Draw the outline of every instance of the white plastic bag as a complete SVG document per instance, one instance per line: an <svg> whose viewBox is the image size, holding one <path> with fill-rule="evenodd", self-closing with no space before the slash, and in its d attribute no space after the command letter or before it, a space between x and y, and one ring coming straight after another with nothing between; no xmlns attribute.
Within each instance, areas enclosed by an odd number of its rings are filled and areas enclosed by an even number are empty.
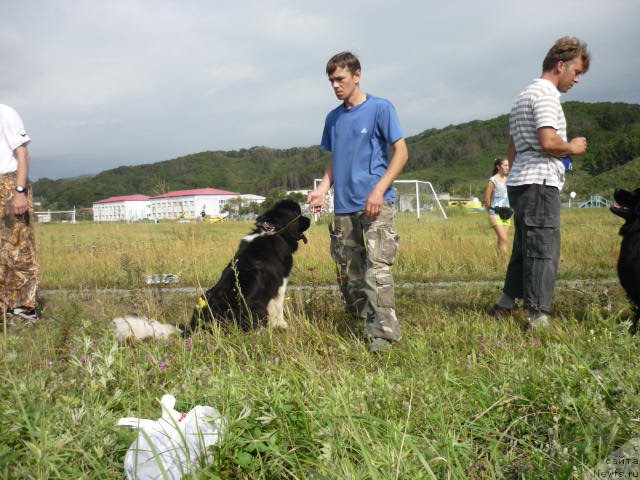
<svg viewBox="0 0 640 480"><path fill-rule="evenodd" d="M196 406L186 414L174 410L176 398L166 393L161 399L162 415L157 421L127 417L119 419L117 425L141 429L137 438L130 446L125 456L124 463L125 474L129 480L154 480L158 479L179 480L184 475L198 468L202 464L209 464L213 459L208 447L218 442L222 436L226 421L215 408L207 406Z"/></svg>

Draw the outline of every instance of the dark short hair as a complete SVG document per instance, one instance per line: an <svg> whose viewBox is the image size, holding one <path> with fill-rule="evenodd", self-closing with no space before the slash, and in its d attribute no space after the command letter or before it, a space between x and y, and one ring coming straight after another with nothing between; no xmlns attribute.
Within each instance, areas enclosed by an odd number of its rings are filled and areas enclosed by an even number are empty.
<svg viewBox="0 0 640 480"><path fill-rule="evenodd" d="M327 75L333 74L337 68L348 68L351 74L355 74L357 70L361 70L361 66L359 61L357 57L352 53L348 51L343 51L333 56L328 62L326 67L326 71Z"/></svg>
<svg viewBox="0 0 640 480"><path fill-rule="evenodd" d="M587 48L587 44L583 41L576 37L565 36L557 40L548 52L543 62L543 72L551 71L559 61L569 62L580 56L583 63L583 69L582 73L586 73L589 68L591 55Z"/></svg>

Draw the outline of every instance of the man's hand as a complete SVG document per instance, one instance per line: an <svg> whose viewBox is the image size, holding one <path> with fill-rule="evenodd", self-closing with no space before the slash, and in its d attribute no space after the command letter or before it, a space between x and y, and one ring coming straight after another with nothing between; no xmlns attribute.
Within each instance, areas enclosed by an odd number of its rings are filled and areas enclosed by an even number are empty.
<svg viewBox="0 0 640 480"><path fill-rule="evenodd" d="M574 137L569 143L572 150L571 154L578 155L582 154L586 151L587 145L587 141L585 137Z"/></svg>
<svg viewBox="0 0 640 480"><path fill-rule="evenodd" d="M320 188L316 188L316 189L308 193L307 202L313 212L319 211L324 204L326 193L327 192Z"/></svg>
<svg viewBox="0 0 640 480"><path fill-rule="evenodd" d="M583 137L576 137L567 143L559 136L554 128L550 127L543 127L538 129L538 137L540 145L548 154L558 157L561 157L568 154L571 155L579 155L584 153L587 147L587 140Z"/></svg>
<svg viewBox="0 0 640 480"><path fill-rule="evenodd" d="M16 192L12 199L11 206L11 210L14 215L21 215L25 213L28 208L28 204L27 197L26 193L22 193Z"/></svg>
<svg viewBox="0 0 640 480"><path fill-rule="evenodd" d="M367 197L364 208L364 212L367 216L372 217L376 217L380 212L382 207L383 199L384 192L380 192L378 189L374 188Z"/></svg>

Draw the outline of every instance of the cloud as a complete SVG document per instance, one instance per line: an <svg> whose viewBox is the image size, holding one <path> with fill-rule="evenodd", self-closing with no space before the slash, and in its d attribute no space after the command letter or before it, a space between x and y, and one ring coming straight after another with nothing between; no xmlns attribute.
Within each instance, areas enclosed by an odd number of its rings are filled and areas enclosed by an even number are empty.
<svg viewBox="0 0 640 480"><path fill-rule="evenodd" d="M469 0L442 2L400 0L392 4L378 0L344 2L336 0L303 3L291 0L253 0L223 3L200 0L149 0L97 2L36 0L3 4L3 25L0 29L0 58L4 66L0 82L0 102L10 104L20 112L31 137L32 177L79 175L125 164L148 163L204 150L226 150L260 145L287 147L317 144L326 113L337 104L324 75L325 62L336 52L350 48L360 56L363 66L363 89L393 101L407 136L431 128L506 113L516 93L540 72L541 59L555 39L565 34L575 34L588 41L594 55L591 70L580 85L562 98L567 100L640 102L640 91L637 87L640 65L633 60L640 37L635 20L640 17L640 3L630 0L539 1L526 3L503 0L480 3Z"/></svg>

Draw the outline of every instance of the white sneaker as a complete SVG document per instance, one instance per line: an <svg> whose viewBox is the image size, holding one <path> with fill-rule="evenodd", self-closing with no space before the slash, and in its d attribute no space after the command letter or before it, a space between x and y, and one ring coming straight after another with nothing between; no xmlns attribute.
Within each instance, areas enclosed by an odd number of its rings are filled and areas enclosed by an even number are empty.
<svg viewBox="0 0 640 480"><path fill-rule="evenodd" d="M18 317L26 321L28 324L37 322L39 319L36 310L34 309L27 310L22 308L15 308L7 311L8 314Z"/></svg>
<svg viewBox="0 0 640 480"><path fill-rule="evenodd" d="M550 323L550 318L546 313L539 311L533 311L535 312L529 311L529 323L532 329L549 327Z"/></svg>

